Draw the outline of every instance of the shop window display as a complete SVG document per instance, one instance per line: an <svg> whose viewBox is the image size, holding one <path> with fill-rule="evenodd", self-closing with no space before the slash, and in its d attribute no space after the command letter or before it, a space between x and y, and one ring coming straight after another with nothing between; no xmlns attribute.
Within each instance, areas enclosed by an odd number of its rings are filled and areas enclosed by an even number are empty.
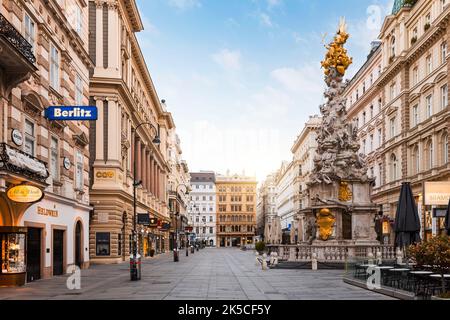
<svg viewBox="0 0 450 320"><path fill-rule="evenodd" d="M6 227L0 227L0 255L1 261L0 276L0 286L4 285L8 286L25 285L26 265L26 228Z"/></svg>

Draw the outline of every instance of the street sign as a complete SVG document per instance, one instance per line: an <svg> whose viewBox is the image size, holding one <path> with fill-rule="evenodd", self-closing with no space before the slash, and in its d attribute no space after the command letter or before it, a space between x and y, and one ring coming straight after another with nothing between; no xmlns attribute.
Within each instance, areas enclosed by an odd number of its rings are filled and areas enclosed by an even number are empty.
<svg viewBox="0 0 450 320"><path fill-rule="evenodd" d="M148 213L144 213L142 214L138 214L138 224L140 225L149 226L150 224L150 218Z"/></svg>

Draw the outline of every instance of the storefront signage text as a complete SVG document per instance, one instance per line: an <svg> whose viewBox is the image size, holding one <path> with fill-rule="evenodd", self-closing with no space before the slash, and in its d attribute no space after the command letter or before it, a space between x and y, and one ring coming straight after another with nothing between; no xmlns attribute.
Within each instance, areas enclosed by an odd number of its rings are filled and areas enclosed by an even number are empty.
<svg viewBox="0 0 450 320"><path fill-rule="evenodd" d="M450 195L450 182L425 182L425 188L424 192L425 196L425 205L430 206L447 206L449 201Z"/></svg>
<svg viewBox="0 0 450 320"><path fill-rule="evenodd" d="M58 120L65 121L84 121L97 120L98 116L97 107L93 106L50 106L45 111L45 117L52 121Z"/></svg>
<svg viewBox="0 0 450 320"><path fill-rule="evenodd" d="M110 178L108 179L114 178L115 173L113 172L115 171L99 171L96 173L96 177L99 178L107 179Z"/></svg>
<svg viewBox="0 0 450 320"><path fill-rule="evenodd" d="M20 203L32 203L40 201L44 196L44 194L42 190L36 187L28 185L20 185L9 188L7 191L7 197L12 201Z"/></svg>
<svg viewBox="0 0 450 320"><path fill-rule="evenodd" d="M46 209L41 207L37 207L37 213L40 215L54 217L58 217L58 211L56 210Z"/></svg>

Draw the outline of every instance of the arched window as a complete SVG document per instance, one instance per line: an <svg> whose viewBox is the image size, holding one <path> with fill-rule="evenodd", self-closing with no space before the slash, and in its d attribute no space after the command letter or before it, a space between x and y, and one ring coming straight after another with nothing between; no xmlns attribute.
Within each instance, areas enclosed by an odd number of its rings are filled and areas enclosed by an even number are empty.
<svg viewBox="0 0 450 320"><path fill-rule="evenodd" d="M390 159L391 169L391 181L396 181L397 179L398 163L397 158L395 154L392 154Z"/></svg>

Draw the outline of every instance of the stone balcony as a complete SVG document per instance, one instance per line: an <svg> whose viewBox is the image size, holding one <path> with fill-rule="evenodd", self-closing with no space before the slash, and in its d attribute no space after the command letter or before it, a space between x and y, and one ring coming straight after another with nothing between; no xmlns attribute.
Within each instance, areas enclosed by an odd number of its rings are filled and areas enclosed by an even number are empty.
<svg viewBox="0 0 450 320"><path fill-rule="evenodd" d="M37 69L35 65L36 59L34 55L32 46L8 20L0 13L0 95L8 97L11 89L15 87L20 83L28 79Z"/></svg>

